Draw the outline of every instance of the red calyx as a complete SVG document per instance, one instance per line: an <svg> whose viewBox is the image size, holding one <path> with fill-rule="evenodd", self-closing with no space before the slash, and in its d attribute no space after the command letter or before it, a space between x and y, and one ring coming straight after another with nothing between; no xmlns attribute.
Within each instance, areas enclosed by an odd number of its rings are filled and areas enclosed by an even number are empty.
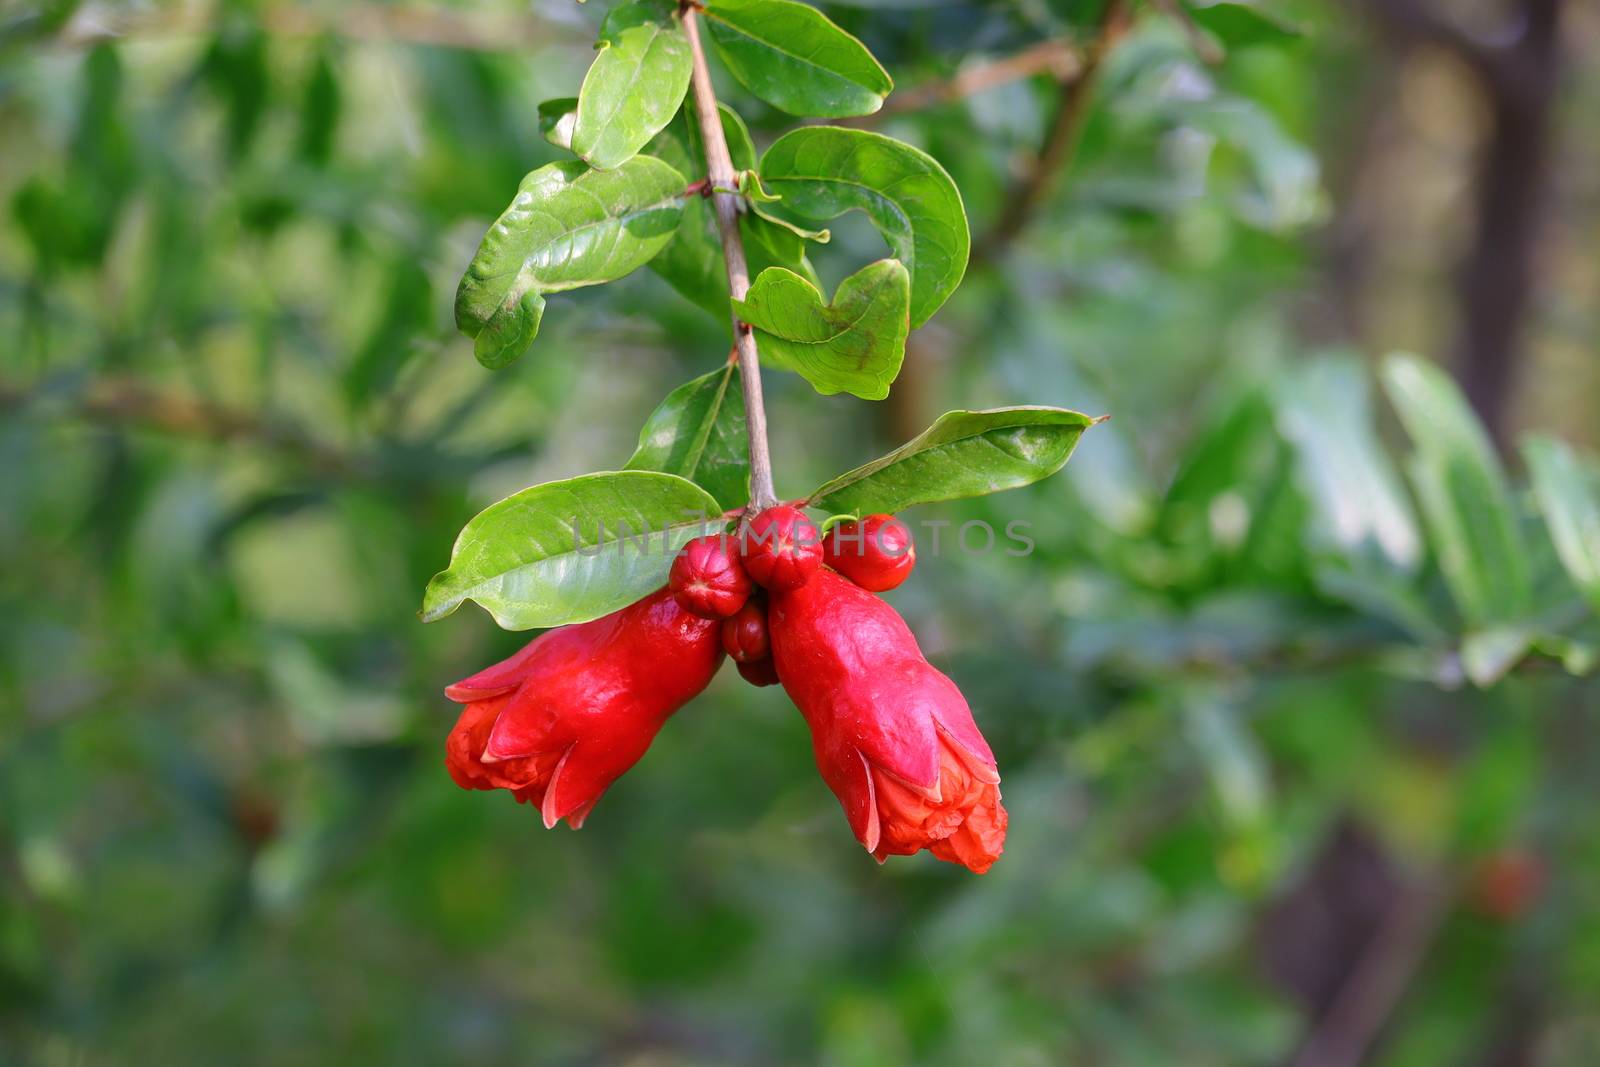
<svg viewBox="0 0 1600 1067"><path fill-rule="evenodd" d="M724 650L738 663L746 663L768 658L770 651L766 606L763 601L752 598L733 616L722 622L721 637Z"/></svg>
<svg viewBox="0 0 1600 1067"><path fill-rule="evenodd" d="M687 543L674 560L669 576L669 587L677 601L685 610L703 618L720 619L734 615L745 604L751 589L751 582L738 556L733 539L726 534L714 534L696 538Z"/></svg>
<svg viewBox="0 0 1600 1067"><path fill-rule="evenodd" d="M927 849L939 858L985 873L1002 852L1007 823L995 760L955 683L926 662L909 628L890 605L830 570L821 570L806 586L772 595L768 617L773 660L785 688L810 726L816 762L824 779L837 796L858 839L878 859Z"/></svg>
<svg viewBox="0 0 1600 1067"><path fill-rule="evenodd" d="M469 789L507 789L520 801L537 805L548 828L564 817L576 829L608 787L642 756L665 720L707 686L722 660L718 623L689 614L665 588L601 619L547 631L509 659L448 687L446 696L466 705L447 742L446 767L459 786Z"/></svg>
<svg viewBox="0 0 1600 1067"><path fill-rule="evenodd" d="M864 589L875 592L887 591L896 587L908 577L915 565L915 548L909 527L891 514L873 514L860 520L841 523L831 528L823 544L823 562Z"/></svg>
<svg viewBox="0 0 1600 1067"><path fill-rule="evenodd" d="M740 544L745 569L754 581L774 592L802 587L819 571L822 557L821 539L815 527L800 509L787 505L777 505L761 512L747 524Z"/></svg>

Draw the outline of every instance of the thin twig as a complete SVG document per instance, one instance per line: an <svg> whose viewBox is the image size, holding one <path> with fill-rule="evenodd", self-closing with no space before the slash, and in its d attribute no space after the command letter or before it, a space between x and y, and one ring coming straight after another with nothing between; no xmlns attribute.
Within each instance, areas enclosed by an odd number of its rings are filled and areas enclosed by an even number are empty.
<svg viewBox="0 0 1600 1067"><path fill-rule="evenodd" d="M1128 0L1106 0L1094 39L1084 55L1080 74L1062 88L1055 114L1040 150L1028 173L1008 199L1000 219L975 251L974 258L980 262L997 260L1025 228L1053 188L1057 177L1070 161L1078 143L1105 58L1126 30L1128 23Z"/></svg>
<svg viewBox="0 0 1600 1067"><path fill-rule="evenodd" d="M680 14L693 57L692 88L707 165L707 173L711 188L717 190L712 198L719 227L731 299L743 301L749 290L749 274L739 229L740 197L726 191L737 187L737 179L726 142L698 28L698 13L694 7L685 5ZM751 504L753 510L761 510L776 503L768 440L758 352L753 329L733 314L732 321L745 404L749 444Z"/></svg>
<svg viewBox="0 0 1600 1067"><path fill-rule="evenodd" d="M891 96L880 110L870 115L836 121L843 125L872 126L889 117L967 98L1001 86L1045 74L1062 83L1077 77L1082 70L1083 56L1075 44L1061 39L1047 39L1009 55L969 63L949 78L931 80L902 90Z"/></svg>
<svg viewBox="0 0 1600 1067"><path fill-rule="evenodd" d="M1188 9L1180 0L1155 0L1155 6L1178 23L1195 54L1207 65L1214 66L1222 64L1226 59L1226 53L1220 44L1200 27Z"/></svg>
<svg viewBox="0 0 1600 1067"><path fill-rule="evenodd" d="M583 28L525 14L464 11L437 7L410 7L365 3L320 10L296 5L269 6L258 14L260 28L266 33L286 37L310 37L331 34L348 40L381 43L391 42L493 52L511 51L563 37L578 40ZM85 47L112 40L192 36L214 32L220 24L214 12L204 8L117 17L86 7L54 39L58 45Z"/></svg>

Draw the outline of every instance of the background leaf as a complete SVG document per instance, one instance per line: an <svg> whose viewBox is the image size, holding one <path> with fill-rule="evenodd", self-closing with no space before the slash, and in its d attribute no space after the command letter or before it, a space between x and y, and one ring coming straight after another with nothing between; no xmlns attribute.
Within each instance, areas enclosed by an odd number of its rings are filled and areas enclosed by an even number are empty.
<svg viewBox="0 0 1600 1067"><path fill-rule="evenodd" d="M797 372L824 395L846 392L871 401L885 398L901 366L908 332L909 276L903 264L890 258L870 264L841 282L832 302L825 304L817 287L797 274L780 268L770 268L759 275L744 301L733 302L738 316L759 331L759 349L765 364Z"/></svg>
<svg viewBox="0 0 1600 1067"><path fill-rule="evenodd" d="M1368 372L1355 358L1324 357L1310 362L1282 381L1276 395L1275 416L1284 436L1297 448L1301 476L1319 513L1316 529L1331 532L1333 543L1346 554L1370 552L1402 571L1414 570L1420 561L1422 546L1411 507L1393 467L1380 446L1372 416Z"/></svg>
<svg viewBox="0 0 1600 1067"><path fill-rule="evenodd" d="M671 240L683 209L684 177L665 162L639 155L613 171L596 171L577 161L554 163L531 172L522 182L512 204L491 227L461 281L455 304L456 322L463 332L477 339L475 355L487 367L502 367L521 355L536 336L543 305L542 294L608 282L621 277L647 262Z"/></svg>
<svg viewBox="0 0 1600 1067"><path fill-rule="evenodd" d="M749 501L749 463L744 401L737 364L730 364L676 387L651 414L640 433L638 447L624 468L630 470L653 470L677 475L695 482L714 496L724 511L740 507Z"/></svg>
<svg viewBox="0 0 1600 1067"><path fill-rule="evenodd" d="M931 427L898 449L826 483L808 496L810 505L836 513L895 513L913 505L983 495L1026 485L1051 475L1066 463L1084 430L1095 421L1086 415L1060 408L1026 406L976 411L952 411L940 416Z"/></svg>
<svg viewBox="0 0 1600 1067"><path fill-rule="evenodd" d="M1466 621L1477 626L1518 618L1527 607L1530 586L1526 556L1499 461L1483 429L1454 384L1440 369L1415 357L1396 355L1386 359L1382 372L1386 390L1416 447L1409 469L1445 580Z"/></svg>
<svg viewBox="0 0 1600 1067"><path fill-rule="evenodd" d="M1299 27L1253 3L1223 1L1213 3L1189 3L1185 5L1194 22L1217 38L1226 48L1233 49L1257 45L1290 42L1302 36L1303 32Z"/></svg>
<svg viewBox="0 0 1600 1067"><path fill-rule="evenodd" d="M911 326L921 326L955 290L965 272L970 246L970 234L959 191L941 164L922 151L883 135L861 130L820 126L797 129L783 136L768 149L761 160L760 177L768 189L782 197L782 214L794 213L811 220L826 221L852 210L864 211L900 261L909 269L911 280Z"/></svg>
<svg viewBox="0 0 1600 1067"><path fill-rule="evenodd" d="M689 45L679 22L662 4L626 3L611 10L600 31L598 53L580 89L570 149L594 167L610 170L637 154L676 114L688 88L693 67Z"/></svg>
<svg viewBox="0 0 1600 1067"><path fill-rule="evenodd" d="M1525 442L1523 450L1533 482L1534 493L1561 562L1573 580L1600 611L1600 504L1593 477L1570 446L1551 438L1539 436Z"/></svg>
<svg viewBox="0 0 1600 1067"><path fill-rule="evenodd" d="M424 622L444 618L470 598L485 608L502 628L516 630L561 625L600 617L642 597L664 583L674 553L723 511L710 493L684 478L659 472L625 471L597 473L531 487L490 506L467 523L455 542L449 567L429 581L422 610Z"/></svg>
<svg viewBox="0 0 1600 1067"><path fill-rule="evenodd" d="M878 110L894 83L862 42L841 29L815 8L790 0L713 0L703 11L715 48L734 77L759 99L793 115L816 117L843 117L869 114Z"/></svg>

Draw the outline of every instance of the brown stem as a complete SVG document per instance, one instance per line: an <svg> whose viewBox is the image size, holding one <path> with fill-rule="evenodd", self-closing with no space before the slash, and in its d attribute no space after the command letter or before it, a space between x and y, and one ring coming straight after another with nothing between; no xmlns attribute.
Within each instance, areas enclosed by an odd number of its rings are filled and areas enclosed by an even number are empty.
<svg viewBox="0 0 1600 1067"><path fill-rule="evenodd" d="M1084 54L1079 75L1063 87L1056 111L1039 153L1028 173L1008 199L1005 210L987 237L979 246L975 259L993 262L1020 235L1053 188L1057 177L1070 161L1078 143L1104 60L1128 26L1128 0L1106 0L1094 40Z"/></svg>
<svg viewBox="0 0 1600 1067"><path fill-rule="evenodd" d="M738 194L726 191L737 187L737 179L726 142L698 28L698 12L692 5L682 8L681 18L693 55L692 91L701 132L710 186L716 190L713 200L720 233L731 299L743 300L749 289L749 273L739 229L740 201ZM745 404L749 445L751 505L753 510L762 510L776 503L767 432L758 352L753 329L734 315L733 328Z"/></svg>

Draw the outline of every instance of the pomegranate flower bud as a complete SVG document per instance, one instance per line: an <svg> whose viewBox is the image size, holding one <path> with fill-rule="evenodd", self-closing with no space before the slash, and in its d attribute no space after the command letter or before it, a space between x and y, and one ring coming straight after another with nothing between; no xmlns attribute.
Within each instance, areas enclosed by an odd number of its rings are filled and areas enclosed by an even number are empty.
<svg viewBox="0 0 1600 1067"><path fill-rule="evenodd" d="M741 541L741 550L746 570L754 581L772 591L791 589L805 584L820 569L822 553L821 538L815 527L800 509L787 505L777 505L761 512L748 523Z"/></svg>
<svg viewBox="0 0 1600 1067"><path fill-rule="evenodd" d="M887 603L831 571L822 570L802 587L772 595L767 618L774 661L782 683L810 726L818 769L841 803L855 836L878 859L927 849L939 858L984 874L1002 852L1008 816L1000 800L996 762L955 683L927 662L905 622Z"/></svg>
<svg viewBox="0 0 1600 1067"><path fill-rule="evenodd" d="M747 661L736 661L736 670L750 684L757 687L763 687L779 684L779 679L772 659L769 657L760 659Z"/></svg>
<svg viewBox="0 0 1600 1067"><path fill-rule="evenodd" d="M823 562L863 588L875 592L887 591L898 586L908 577L915 565L915 549L910 529L902 522L889 514L874 514L857 521L842 522L830 529L823 545Z"/></svg>
<svg viewBox="0 0 1600 1067"><path fill-rule="evenodd" d="M740 664L768 658L770 654L770 647L765 600L752 598L736 614L722 621L721 638L724 649L730 657Z"/></svg>
<svg viewBox="0 0 1600 1067"><path fill-rule="evenodd" d="M577 829L603 792L641 757L666 719L707 687L722 659L719 622L690 615L665 588L600 619L547 631L509 659L448 687L445 695L466 706L447 741L446 766L456 783L467 789L507 789L520 801L537 805L548 828L564 817Z"/></svg>
<svg viewBox="0 0 1600 1067"><path fill-rule="evenodd" d="M734 615L745 603L753 586L739 558L733 537L723 534L713 534L696 538L688 542L673 561L669 577L669 586L680 605L687 611L705 618L721 619Z"/></svg>

